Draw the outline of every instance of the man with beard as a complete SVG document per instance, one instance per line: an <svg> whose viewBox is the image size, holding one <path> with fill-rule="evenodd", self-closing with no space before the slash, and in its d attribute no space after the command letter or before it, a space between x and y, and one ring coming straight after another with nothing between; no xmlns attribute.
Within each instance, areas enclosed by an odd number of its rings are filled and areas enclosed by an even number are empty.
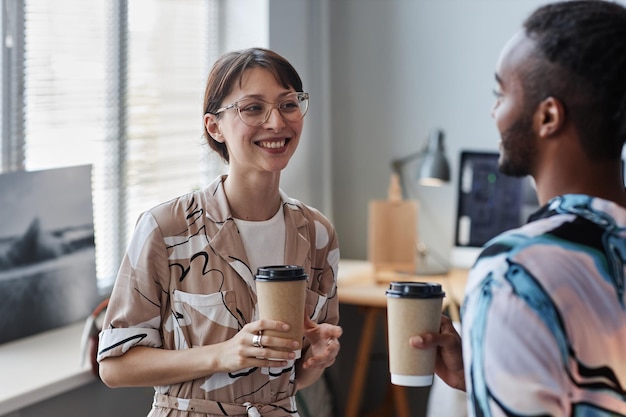
<svg viewBox="0 0 626 417"><path fill-rule="evenodd" d="M462 313L462 340L444 316L440 333L414 336L410 342L416 349L438 345L437 374L449 385L467 391L469 416L626 416L626 298L623 287L626 268L626 193L623 180L621 154L626 135L626 8L608 1L576 0L545 5L530 15L519 32L505 46L498 61L496 75L496 103L492 113L501 136L499 165L503 174L534 177L541 207L523 227L504 233L488 242L471 270Z"/></svg>

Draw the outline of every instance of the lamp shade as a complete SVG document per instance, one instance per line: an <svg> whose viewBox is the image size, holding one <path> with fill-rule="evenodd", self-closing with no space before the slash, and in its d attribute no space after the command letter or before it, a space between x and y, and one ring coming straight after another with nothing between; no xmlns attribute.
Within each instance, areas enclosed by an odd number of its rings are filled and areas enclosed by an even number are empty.
<svg viewBox="0 0 626 417"><path fill-rule="evenodd" d="M441 130L436 129L431 132L427 146L422 157L418 172L417 179L421 185L437 186L450 181L450 169L449 164L444 152L444 135Z"/></svg>

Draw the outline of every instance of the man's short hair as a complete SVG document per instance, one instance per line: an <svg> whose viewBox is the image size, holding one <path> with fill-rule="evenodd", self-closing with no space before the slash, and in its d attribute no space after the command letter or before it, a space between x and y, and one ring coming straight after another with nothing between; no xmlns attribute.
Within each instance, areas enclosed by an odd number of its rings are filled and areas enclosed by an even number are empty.
<svg viewBox="0 0 626 417"><path fill-rule="evenodd" d="M613 2L598 0L574 0L557 2L540 7L527 18L524 25L526 35L535 41L537 54L527 68L524 81L526 104L534 106L547 97L551 96L561 101L565 108L567 117L571 119L577 129L584 148L592 159L615 159L621 157L622 148L626 138L626 8Z"/></svg>

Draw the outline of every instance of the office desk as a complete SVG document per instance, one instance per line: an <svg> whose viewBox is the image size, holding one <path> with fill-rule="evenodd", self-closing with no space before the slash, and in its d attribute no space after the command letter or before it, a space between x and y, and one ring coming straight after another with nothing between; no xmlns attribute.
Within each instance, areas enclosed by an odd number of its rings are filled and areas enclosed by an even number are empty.
<svg viewBox="0 0 626 417"><path fill-rule="evenodd" d="M391 281L424 281L440 283L446 293L443 306L448 311L453 321L459 321L459 309L463 299L468 271L463 269L452 269L447 275L412 275L403 273L385 272L376 273L370 262L357 260L341 260L339 264L338 283L338 295L340 303L359 306L364 309L365 317L350 388L346 405L345 417L360 417L360 406L364 384L370 360L370 355L375 333L378 316L384 316L386 321L386 312L387 302L385 293ZM399 417L411 417L404 387L390 384L393 405Z"/></svg>

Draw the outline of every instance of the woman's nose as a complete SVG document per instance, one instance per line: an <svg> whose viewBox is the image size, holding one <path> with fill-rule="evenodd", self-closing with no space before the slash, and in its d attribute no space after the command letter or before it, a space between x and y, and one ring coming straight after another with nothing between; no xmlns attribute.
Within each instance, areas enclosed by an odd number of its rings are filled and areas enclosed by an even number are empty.
<svg viewBox="0 0 626 417"><path fill-rule="evenodd" d="M264 126L265 128L274 130L275 131L280 131L285 126L285 122L283 117L277 107L273 107L270 111L269 117Z"/></svg>

